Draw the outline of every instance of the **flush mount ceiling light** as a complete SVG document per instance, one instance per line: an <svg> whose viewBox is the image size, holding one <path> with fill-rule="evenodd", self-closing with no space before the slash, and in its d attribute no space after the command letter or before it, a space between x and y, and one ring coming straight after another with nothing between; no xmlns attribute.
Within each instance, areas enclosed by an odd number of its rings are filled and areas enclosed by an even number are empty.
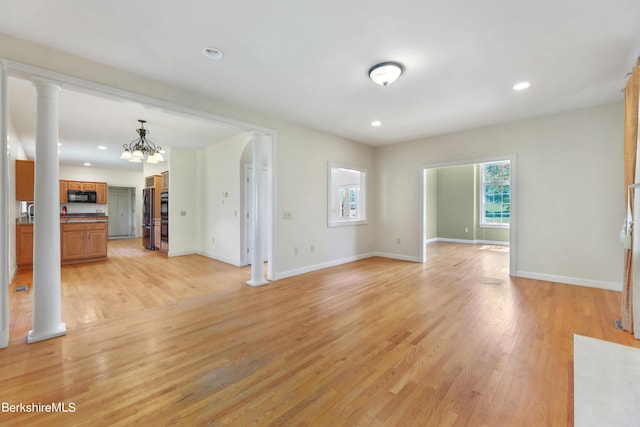
<svg viewBox="0 0 640 427"><path fill-rule="evenodd" d="M139 137L128 144L124 144L120 158L135 163L139 163L146 159L146 163L156 163L164 161L164 158L161 153L161 147L157 146L145 137L149 130L144 129L144 124L147 120L138 120L141 124L140 128L135 130L139 133Z"/></svg>
<svg viewBox="0 0 640 427"><path fill-rule="evenodd" d="M217 60L221 59L223 56L223 52L220 50L216 48L210 47L202 49L202 52L204 56L210 59Z"/></svg>
<svg viewBox="0 0 640 427"><path fill-rule="evenodd" d="M530 83L528 82L522 82L518 83L513 86L513 90L518 91L520 91L526 89L530 87Z"/></svg>
<svg viewBox="0 0 640 427"><path fill-rule="evenodd" d="M375 120L371 122L371 126L376 127L381 126L382 122L378 120Z"/></svg>
<svg viewBox="0 0 640 427"><path fill-rule="evenodd" d="M404 70L403 65L397 62L384 62L373 66L369 70L369 77L376 83L383 86L386 86L391 83L398 79Z"/></svg>

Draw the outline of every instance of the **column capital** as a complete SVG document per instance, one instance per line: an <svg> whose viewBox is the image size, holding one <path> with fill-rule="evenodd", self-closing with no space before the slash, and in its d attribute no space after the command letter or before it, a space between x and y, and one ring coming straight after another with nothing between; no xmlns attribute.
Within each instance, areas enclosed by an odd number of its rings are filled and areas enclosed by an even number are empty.
<svg viewBox="0 0 640 427"><path fill-rule="evenodd" d="M38 77L32 77L31 81L36 89L38 97L47 97L57 99L60 92L61 92L62 88L60 84L54 81Z"/></svg>

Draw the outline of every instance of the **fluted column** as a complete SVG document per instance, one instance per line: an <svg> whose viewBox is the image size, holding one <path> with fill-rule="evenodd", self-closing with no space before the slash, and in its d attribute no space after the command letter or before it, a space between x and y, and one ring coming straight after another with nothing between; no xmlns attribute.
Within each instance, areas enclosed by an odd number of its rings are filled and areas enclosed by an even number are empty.
<svg viewBox="0 0 640 427"><path fill-rule="evenodd" d="M66 334L66 325L61 320L61 280L60 257L60 230L58 132L58 101L61 88L53 82L44 80L35 80L34 84L37 90L37 120L35 170L35 187L34 200L35 206L33 272L33 329L29 331L27 341L31 343L59 336Z"/></svg>
<svg viewBox="0 0 640 427"><path fill-rule="evenodd" d="M253 131L252 134L252 203L252 223L251 274L251 280L246 283L251 286L261 286L269 283L264 276L263 231L264 223L263 218L264 214L262 206L262 200L265 196L262 192L263 185L262 168L262 153L263 135L259 132Z"/></svg>

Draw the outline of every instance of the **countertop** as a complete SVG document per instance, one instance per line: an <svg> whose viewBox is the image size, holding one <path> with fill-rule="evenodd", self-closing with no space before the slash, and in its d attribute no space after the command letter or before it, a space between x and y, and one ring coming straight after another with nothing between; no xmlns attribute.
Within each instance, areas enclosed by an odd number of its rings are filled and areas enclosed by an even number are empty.
<svg viewBox="0 0 640 427"><path fill-rule="evenodd" d="M60 224L75 223L104 223L108 222L108 216L103 213L83 213L81 214L68 214L65 216L60 215ZM35 221L30 221L26 218L17 218L16 223L20 225L33 225Z"/></svg>

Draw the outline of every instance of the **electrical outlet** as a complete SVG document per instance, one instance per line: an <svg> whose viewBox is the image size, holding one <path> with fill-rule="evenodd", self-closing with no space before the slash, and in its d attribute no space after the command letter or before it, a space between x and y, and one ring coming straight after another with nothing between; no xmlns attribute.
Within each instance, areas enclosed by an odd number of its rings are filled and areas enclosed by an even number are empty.
<svg viewBox="0 0 640 427"><path fill-rule="evenodd" d="M215 244L215 237L213 237L211 238L212 244Z"/></svg>
<svg viewBox="0 0 640 427"><path fill-rule="evenodd" d="M292 219L292 213L289 211L283 211L283 219L288 220Z"/></svg>
<svg viewBox="0 0 640 427"><path fill-rule="evenodd" d="M294 248L294 255L298 255L299 254L299 250L298 248Z"/></svg>
<svg viewBox="0 0 640 427"><path fill-rule="evenodd" d="M396 239L397 244L401 244L401 239L399 238Z"/></svg>
<svg viewBox="0 0 640 427"><path fill-rule="evenodd" d="M183 217L187 215L187 212L183 210L184 211L180 211L180 216L184 216Z"/></svg>
<svg viewBox="0 0 640 427"><path fill-rule="evenodd" d="M465 227L465 233L468 233L469 232L469 228L467 227Z"/></svg>
<svg viewBox="0 0 640 427"><path fill-rule="evenodd" d="M311 245L310 248L310 252L314 252L315 250L315 249L314 245Z"/></svg>

